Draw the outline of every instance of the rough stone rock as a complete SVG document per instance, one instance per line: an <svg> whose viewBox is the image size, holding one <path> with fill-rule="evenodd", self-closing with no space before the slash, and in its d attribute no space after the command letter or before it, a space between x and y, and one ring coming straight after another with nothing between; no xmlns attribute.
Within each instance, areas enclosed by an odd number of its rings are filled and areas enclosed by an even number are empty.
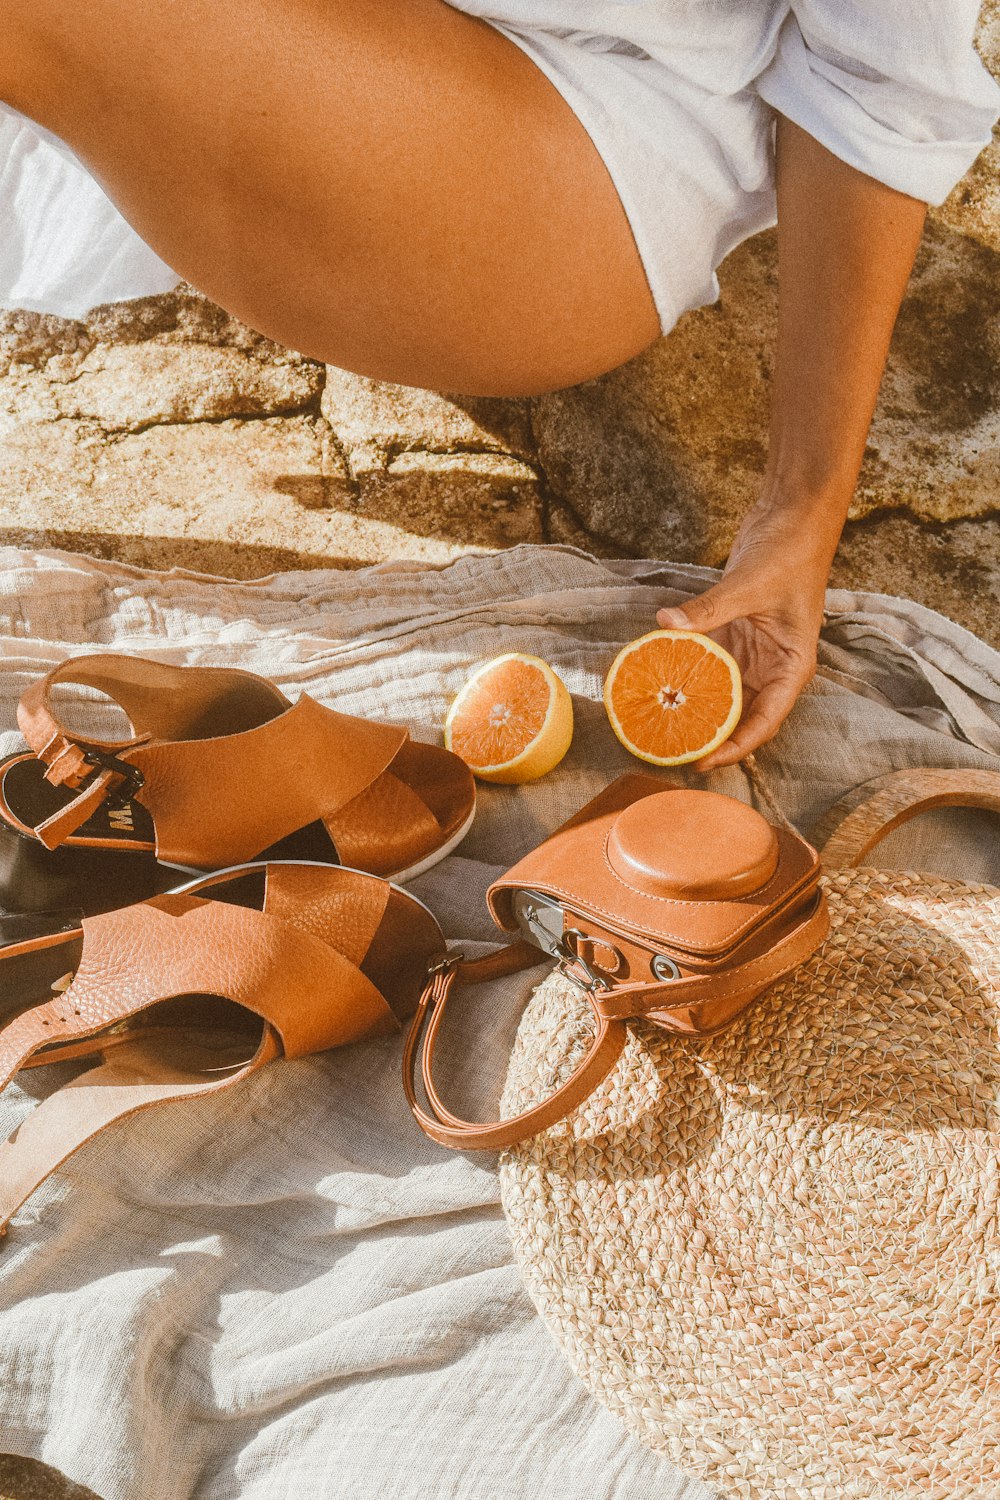
<svg viewBox="0 0 1000 1500"><path fill-rule="evenodd" d="M396 556L442 563L465 550L543 539L533 470L506 455L400 455L381 479L373 479L365 497L349 474L329 427L314 415L259 419L160 425L111 438L101 427L66 422L0 423L0 542L26 546L60 546L152 567L178 566L236 576L258 576L280 568L360 565Z"/></svg>
<svg viewBox="0 0 1000 1500"><path fill-rule="evenodd" d="M7 376L14 365L24 369L42 369L52 361L81 358L93 347L93 340L82 323L20 310L0 310L0 378Z"/></svg>
<svg viewBox="0 0 1000 1500"><path fill-rule="evenodd" d="M325 441L323 427L315 419L302 417L156 427L111 441L100 429L85 430L68 423L25 424L3 442L4 464L0 474L0 511L4 518L2 540L20 545L65 546L152 567L182 566L206 572L266 573L278 567L348 564L379 556L377 548L358 546L351 487L338 456Z"/></svg>
<svg viewBox="0 0 1000 1500"><path fill-rule="evenodd" d="M543 505L534 469L509 454L454 453L440 454L422 451L397 455L383 471L368 472L361 478L359 507L364 514L374 514L408 534L451 539L457 546L495 548L526 542L544 541Z"/></svg>
<svg viewBox="0 0 1000 1500"><path fill-rule="evenodd" d="M302 357L257 333L190 287L181 286L172 293L95 307L84 320L70 320L18 310L0 310L0 375L6 374L13 363L39 369L66 355L82 357L99 344L118 346L146 343L161 345L194 343L242 350L269 364L302 364Z"/></svg>
<svg viewBox="0 0 1000 1500"><path fill-rule="evenodd" d="M529 460L534 456L528 401L460 397L379 382L330 367L327 372L320 410L331 427L357 490L360 511L396 525L405 533L436 536L474 547L495 547L544 539L542 495L537 473Z"/></svg>
<svg viewBox="0 0 1000 1500"><path fill-rule="evenodd" d="M546 480L588 530L627 550L718 564L725 559L740 519L755 498L765 461L776 300L775 235L770 232L740 246L721 269L721 301L684 317L670 336L627 365L598 380L537 399L534 419L540 461ZM1000 492L1000 252L947 228L934 224L928 229L896 332L852 516L900 507L927 521L990 513Z"/></svg>
<svg viewBox="0 0 1000 1500"><path fill-rule="evenodd" d="M89 314L83 325L92 342L121 345L155 340L161 343L197 343L241 349L271 363L298 362L301 356L266 338L211 302L191 287L183 286L168 294L98 307Z"/></svg>
<svg viewBox="0 0 1000 1500"><path fill-rule="evenodd" d="M41 371L15 364L0 382L0 403L16 420L41 421L63 418L95 423L110 433L160 424L299 412L318 401L323 383L322 367L306 361L268 363L239 349L201 344L166 344L147 342L121 345L98 344L86 352L52 357Z"/></svg>
<svg viewBox="0 0 1000 1500"><path fill-rule="evenodd" d="M1000 126L994 133L994 143L986 149L962 182L958 184L945 205L935 211L935 216L940 223L975 237L991 248L1000 251ZM985 0L981 13L977 37L979 50L988 68L1000 80L1000 0Z"/></svg>
<svg viewBox="0 0 1000 1500"><path fill-rule="evenodd" d="M77 548L157 567L176 565L251 577L282 567L359 564L394 557L443 562L464 549L561 540L608 555L636 552L720 564L763 470L775 294L773 235L743 246L722 269L723 300L682 320L675 331L630 365L588 385L530 401L497 401L412 390L322 368L269 341L190 289L95 310L77 323L23 313L0 313L0 540ZM834 581L911 594L999 640L1000 439L1000 132L996 142L933 218L900 322L855 504L834 569ZM1000 0L986 0L978 37L983 56L1000 75Z"/></svg>
<svg viewBox="0 0 1000 1500"><path fill-rule="evenodd" d="M847 525L831 573L830 585L912 597L963 625L1000 650L1000 519L997 515L945 524L920 522L905 513L895 512Z"/></svg>
<svg viewBox="0 0 1000 1500"><path fill-rule="evenodd" d="M529 462L534 454L528 401L450 396L368 379L330 367L320 408L344 448L351 472L357 476L385 468L398 455L410 451L503 453Z"/></svg>

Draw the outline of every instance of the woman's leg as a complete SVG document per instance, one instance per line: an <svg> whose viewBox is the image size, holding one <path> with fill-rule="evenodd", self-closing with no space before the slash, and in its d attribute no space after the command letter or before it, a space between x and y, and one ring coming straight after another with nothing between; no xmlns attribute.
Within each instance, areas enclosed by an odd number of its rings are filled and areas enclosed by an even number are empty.
<svg viewBox="0 0 1000 1500"><path fill-rule="evenodd" d="M139 233L184 277L259 330L309 355L371 376L470 394L527 394L574 383L621 364L657 337L658 321L634 241L613 184L586 132L551 83L507 37L439 0L172 0L168 5L102 0L1 0L0 95L66 140L89 166Z"/></svg>

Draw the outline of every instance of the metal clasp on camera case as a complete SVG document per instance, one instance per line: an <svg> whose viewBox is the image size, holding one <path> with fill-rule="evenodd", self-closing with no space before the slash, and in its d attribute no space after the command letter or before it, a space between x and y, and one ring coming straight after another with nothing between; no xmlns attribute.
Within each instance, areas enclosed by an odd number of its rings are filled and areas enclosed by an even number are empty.
<svg viewBox="0 0 1000 1500"><path fill-rule="evenodd" d="M512 900L513 915L523 936L554 958L562 957L561 947L565 918L563 907L551 898L532 890L523 889L514 892Z"/></svg>
<svg viewBox="0 0 1000 1500"><path fill-rule="evenodd" d="M587 936L575 928L563 930L567 913L562 906L551 898L533 890L519 890L513 894L512 907L514 916L522 935L558 961L559 970L583 991L606 990L612 987L609 981L594 970L578 951L577 944Z"/></svg>
<svg viewBox="0 0 1000 1500"><path fill-rule="evenodd" d="M610 990L613 986L604 976L596 972L578 951L577 943L582 939L586 940L586 935L577 929L567 929L563 935L560 944L560 962L558 966L561 973L585 992L591 992L599 989ZM581 980L577 971L581 971L586 978Z"/></svg>

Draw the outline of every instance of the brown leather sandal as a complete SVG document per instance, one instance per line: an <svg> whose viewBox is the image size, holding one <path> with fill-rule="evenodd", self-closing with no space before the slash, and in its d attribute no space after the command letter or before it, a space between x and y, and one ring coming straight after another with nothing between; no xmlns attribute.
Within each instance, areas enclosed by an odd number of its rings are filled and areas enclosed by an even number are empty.
<svg viewBox="0 0 1000 1500"><path fill-rule="evenodd" d="M258 859L304 859L361 869L398 882L414 877L454 850L472 824L475 807L474 779L461 758L439 747L411 741L405 729L339 714L303 694L293 705L274 685L248 672L223 668L176 667L120 655L95 655L68 660L31 687L22 697L17 720L32 753L16 753L0 763L0 908L30 912L71 906L93 915L176 886L179 873L200 873ZM65 683L95 689L119 704L131 724L133 737L112 743L67 729L53 704L52 689Z"/></svg>
<svg viewBox="0 0 1000 1500"><path fill-rule="evenodd" d="M0 996L6 1022L0 1030L0 1090L22 1068L94 1056L97 1064L43 1100L0 1148L0 1231L42 1182L76 1150L108 1125L158 1103L205 1096L236 1084L273 1059L299 1057L395 1029L416 1007L426 970L445 955L445 940L433 915L411 894L367 873L319 864L286 862L248 865L201 878L172 893L53 932L20 937L35 918L8 918L0 960Z"/></svg>

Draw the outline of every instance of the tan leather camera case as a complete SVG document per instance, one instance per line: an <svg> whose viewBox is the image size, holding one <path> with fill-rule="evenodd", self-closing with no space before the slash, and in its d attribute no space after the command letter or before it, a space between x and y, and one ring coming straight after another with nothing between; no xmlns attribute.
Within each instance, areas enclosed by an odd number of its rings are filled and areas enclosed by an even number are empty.
<svg viewBox="0 0 1000 1500"><path fill-rule="evenodd" d="M513 1144L557 1122L585 1099L613 1067L626 1041L625 1020L637 1017L683 1035L706 1035L725 1027L763 990L806 960L825 938L829 926L817 852L789 826L774 826L757 811L733 799L705 791L668 787L648 775L623 775L490 887L487 898L498 926L528 938L471 963L454 954L433 967L404 1048L404 1085L414 1117L431 1138L458 1149L496 1149ZM499 977L539 963L541 949L557 959L561 970L583 990L594 1014L594 1037L582 1061L550 1096L510 1120L478 1123L460 1119L443 1102L432 1075L434 1049L453 986ZM417 1102L415 1077L418 1061L428 1108Z"/></svg>
<svg viewBox="0 0 1000 1500"><path fill-rule="evenodd" d="M523 890L551 898L567 912L565 927L582 935L573 942L585 965L616 991L635 986L655 986L656 994L636 993L627 1015L642 1014L674 1031L705 1034L721 1028L782 968L781 943L811 916L823 930L811 940L811 952L826 930L818 884L820 865L816 851L792 829L776 828L751 807L716 793L669 787L648 775L623 775L490 887L488 899L494 919L503 930L518 931L514 895ZM685 1005L670 1004L669 979L711 978L703 999ZM779 953L746 986L726 984L726 976L777 948Z"/></svg>

